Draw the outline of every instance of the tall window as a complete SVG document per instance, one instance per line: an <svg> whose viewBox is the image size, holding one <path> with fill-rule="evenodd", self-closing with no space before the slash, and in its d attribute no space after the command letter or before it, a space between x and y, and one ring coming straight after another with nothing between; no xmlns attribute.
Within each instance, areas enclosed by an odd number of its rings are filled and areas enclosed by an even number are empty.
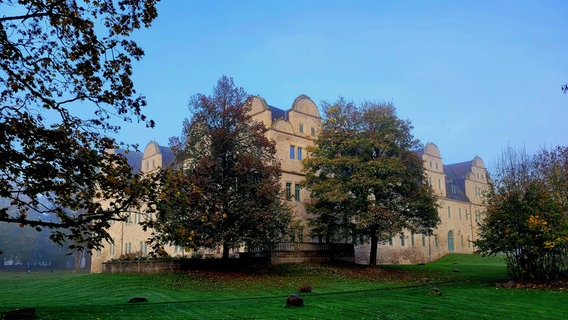
<svg viewBox="0 0 568 320"><path fill-rule="evenodd" d="M438 248L438 236L436 235L434 235L435 245L436 248Z"/></svg>
<svg viewBox="0 0 568 320"><path fill-rule="evenodd" d="M115 248L114 244L112 242L110 245L110 255L113 256L114 256Z"/></svg>
<svg viewBox="0 0 568 320"><path fill-rule="evenodd" d="M299 132L302 133L304 132L304 128L303 124L299 124Z"/></svg>
<svg viewBox="0 0 568 320"><path fill-rule="evenodd" d="M404 248L405 244L405 238L404 233L401 232L400 235L401 246L403 246Z"/></svg>
<svg viewBox="0 0 568 320"><path fill-rule="evenodd" d="M312 127L311 130L311 136L315 136L316 135L316 131L314 127Z"/></svg>
<svg viewBox="0 0 568 320"><path fill-rule="evenodd" d="M451 210L450 206L447 207L448 213L448 218L451 219Z"/></svg>
<svg viewBox="0 0 568 320"><path fill-rule="evenodd" d="M415 232L411 231L411 246L415 247L413 246L415 245L414 238L414 233Z"/></svg>
<svg viewBox="0 0 568 320"><path fill-rule="evenodd" d="M422 234L422 246L425 247L426 245L426 235L424 234Z"/></svg>
<svg viewBox="0 0 568 320"><path fill-rule="evenodd" d="M298 147L297 150L297 158L298 160L302 160L303 157L302 152L303 151L302 147Z"/></svg>
<svg viewBox="0 0 568 320"><path fill-rule="evenodd" d="M295 159L295 148L294 146L290 146L290 159Z"/></svg>
<svg viewBox="0 0 568 320"><path fill-rule="evenodd" d="M300 202L301 200L300 194L301 186L299 184L295 184L295 201Z"/></svg>
<svg viewBox="0 0 568 320"><path fill-rule="evenodd" d="M290 182L286 182L286 191L285 189L286 195L286 200L288 200L288 201L292 199L291 188L292 190L292 183Z"/></svg>

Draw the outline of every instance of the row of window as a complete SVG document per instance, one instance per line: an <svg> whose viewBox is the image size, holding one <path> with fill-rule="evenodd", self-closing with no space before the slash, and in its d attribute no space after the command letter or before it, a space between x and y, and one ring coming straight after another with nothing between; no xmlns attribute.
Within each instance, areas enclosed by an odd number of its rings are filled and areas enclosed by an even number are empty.
<svg viewBox="0 0 568 320"><path fill-rule="evenodd" d="M429 162L429 167L432 168L433 168L433 163L431 159ZM435 168L437 169L439 168L438 163L439 162L435 162Z"/></svg>
<svg viewBox="0 0 568 320"><path fill-rule="evenodd" d="M301 147L296 147L292 145L290 147L290 151L289 156L290 154L290 159L294 159L301 160L303 159L303 148Z"/></svg>
<svg viewBox="0 0 568 320"><path fill-rule="evenodd" d="M300 133L304 133L304 126L303 124L299 124L299 131ZM311 136L315 137L314 136L316 135L316 129L313 127L311 127Z"/></svg>
<svg viewBox="0 0 568 320"><path fill-rule="evenodd" d="M454 240L453 231L450 230L448 233L448 248L449 252L454 252ZM406 239L404 233L400 233L400 244L403 248L406 244ZM434 245L436 249L439 246L438 235L433 235L434 239ZM411 242L411 246L414 247L415 245L415 235L412 231L410 238ZM465 248L464 236L460 234L460 240L461 248ZM426 248L426 235L422 235L422 246ZM470 248L471 244L470 236L467 236L467 247ZM389 245L393 247L393 237L391 236L388 240Z"/></svg>
<svg viewBox="0 0 568 320"><path fill-rule="evenodd" d="M138 223L142 222L143 218L143 214L141 213L130 213L127 218L126 222L133 223L131 222Z"/></svg>
<svg viewBox="0 0 568 320"><path fill-rule="evenodd" d="M146 171L148 171L150 168L150 162L151 161L147 160L145 162ZM154 159L151 160L152 165L152 169L155 169L156 168L156 164Z"/></svg>
<svg viewBox="0 0 568 320"><path fill-rule="evenodd" d="M294 200L298 202L302 201L301 200L301 185L299 184L295 184L294 187ZM290 182L286 182L285 195L286 193L286 200L290 201L291 199L292 201L292 183Z"/></svg>
<svg viewBox="0 0 568 320"><path fill-rule="evenodd" d="M475 215L475 221L478 222L479 222L481 218L481 214L479 210L476 210ZM452 214L451 213L451 207L447 205L448 219L451 219ZM462 208L458 208L458 215L460 221L462 218ZM466 221L469 220L469 214L468 209L465 209L465 219Z"/></svg>

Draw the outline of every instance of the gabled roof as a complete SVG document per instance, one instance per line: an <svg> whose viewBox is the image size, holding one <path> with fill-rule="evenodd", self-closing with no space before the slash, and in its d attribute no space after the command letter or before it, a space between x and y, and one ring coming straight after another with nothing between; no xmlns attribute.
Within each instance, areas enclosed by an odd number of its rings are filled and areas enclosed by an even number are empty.
<svg viewBox="0 0 568 320"><path fill-rule="evenodd" d="M174 161L175 160L175 156L171 148L163 146L160 146L160 152L162 155L162 167L165 168L169 167Z"/></svg>
<svg viewBox="0 0 568 320"><path fill-rule="evenodd" d="M111 150L111 152L115 154L120 154L124 156L127 160L128 164L132 167L133 172L136 173L140 172L142 165L143 153L139 151L133 151L129 150L127 153L127 150L120 148L116 149Z"/></svg>
<svg viewBox="0 0 568 320"><path fill-rule="evenodd" d="M443 165L443 170L446 177L446 198L467 202L469 202L469 198L467 196L465 192L465 181L471 171L472 161L467 161L459 163L447 165Z"/></svg>
<svg viewBox="0 0 568 320"><path fill-rule="evenodd" d="M284 119L282 120L288 121L288 116L287 112L279 108L269 105L268 106L269 110L270 109L272 115L272 119L270 120L274 121L280 119Z"/></svg>

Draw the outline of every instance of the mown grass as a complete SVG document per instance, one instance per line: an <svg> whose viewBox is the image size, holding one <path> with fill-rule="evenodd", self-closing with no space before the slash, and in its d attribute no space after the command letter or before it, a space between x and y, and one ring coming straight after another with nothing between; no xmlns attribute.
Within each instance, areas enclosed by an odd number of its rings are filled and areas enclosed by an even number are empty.
<svg viewBox="0 0 568 320"><path fill-rule="evenodd" d="M173 274L145 275L84 274L65 272L0 273L0 311L21 307L36 307L40 319L441 319L559 319L568 314L567 293L561 290L510 289L496 288L495 283L505 280L505 266L500 258L465 255L450 255L434 263L424 265L388 266L373 268L338 266L281 266L238 272L192 272ZM298 286L309 284L314 291L302 295L307 306L301 308L285 307L285 301L288 294L297 292ZM139 296L148 298L148 303L128 304L128 299ZM433 286L442 291L442 296L428 295Z"/></svg>

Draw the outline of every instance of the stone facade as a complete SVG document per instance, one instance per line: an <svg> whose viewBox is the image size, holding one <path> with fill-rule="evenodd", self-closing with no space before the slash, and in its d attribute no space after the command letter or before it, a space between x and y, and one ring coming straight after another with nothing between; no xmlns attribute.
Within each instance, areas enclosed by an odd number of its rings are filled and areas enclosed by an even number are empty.
<svg viewBox="0 0 568 320"><path fill-rule="evenodd" d="M377 257L378 263L389 264L395 264L416 263L433 261L449 253L473 253L475 249L472 242L478 239L478 223L482 218L485 211L482 198L482 194L487 186L485 165L477 155L473 160L449 165L444 165L438 148L435 144L429 143L420 151L428 179L438 199L439 208L438 210L441 222L430 237L408 231L392 236L388 242L379 246ZM364 264L368 262L370 245L366 244L356 246L356 262Z"/></svg>
<svg viewBox="0 0 568 320"><path fill-rule="evenodd" d="M472 242L477 236L477 224L484 211L481 196L483 190L487 185L484 162L477 156L471 161L447 165L443 165L441 155L436 145L429 143L419 152L423 160L427 176L438 198L441 223L432 236L424 236L406 231L398 235L394 235L388 243L379 246L377 258L378 263L415 263L432 261L450 252L472 253L474 249ZM312 145L322 122L318 108L308 96L300 95L293 103L289 110L284 110L268 105L262 97L252 97L251 115L254 121L262 121L268 129L267 136L276 142L277 156L281 160L282 174L281 183L286 196L294 211L294 234L291 241L306 242L317 240L308 238L307 217L304 205L309 199L309 192L300 186L303 179L301 160L307 156L306 147ZM91 272L102 272L102 262L128 254L145 254L149 251L145 241L149 236L149 232L144 232L138 223L145 219L145 213L131 213L128 222L119 222L112 225L109 231L114 240L114 244L108 244L101 250L92 255ZM131 152L127 155L135 170L150 172L169 165L173 160L173 154L169 148L163 147L154 142L150 142L142 153ZM355 262L363 264L368 263L370 245L362 243L355 246ZM185 251L177 247L169 247L165 250L172 256L188 255ZM220 250L202 252L206 255L213 256L220 254Z"/></svg>

